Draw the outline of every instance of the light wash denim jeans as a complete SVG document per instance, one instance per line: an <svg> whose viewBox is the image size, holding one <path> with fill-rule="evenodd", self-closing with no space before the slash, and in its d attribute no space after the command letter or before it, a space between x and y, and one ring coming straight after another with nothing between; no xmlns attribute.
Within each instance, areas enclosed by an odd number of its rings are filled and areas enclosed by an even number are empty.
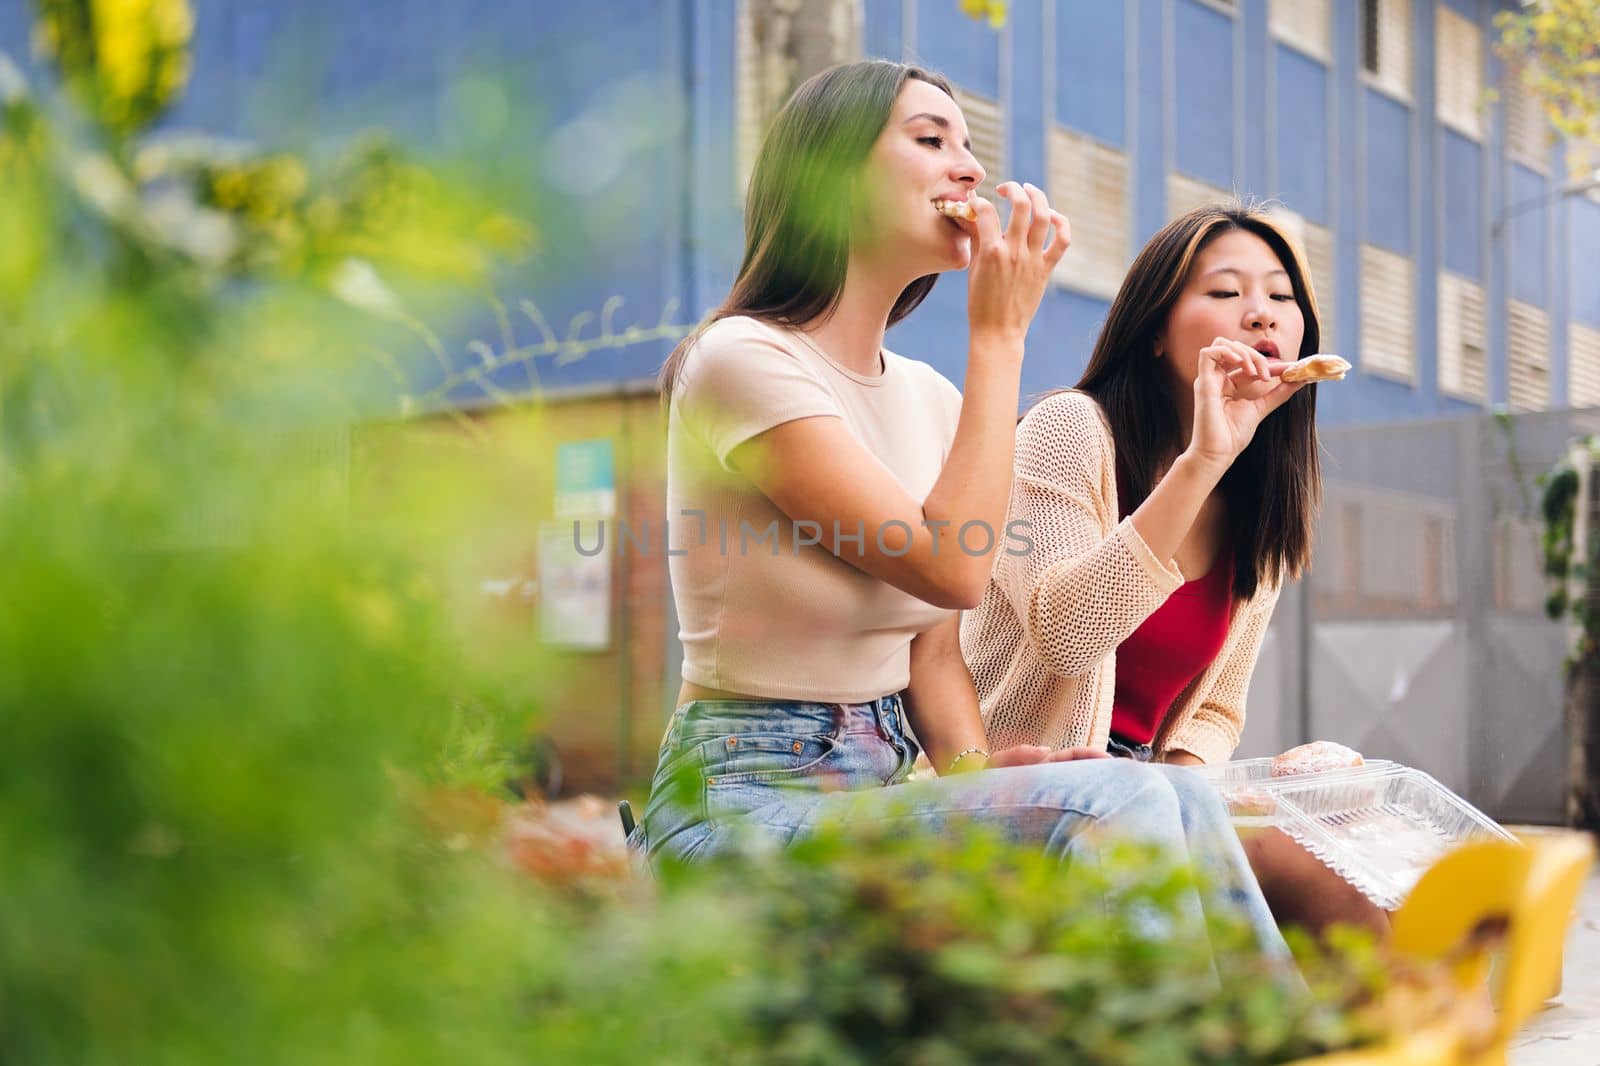
<svg viewBox="0 0 1600 1066"><path fill-rule="evenodd" d="M678 708L669 722L645 815L629 842L652 857L691 861L754 843L782 847L825 824L876 824L936 834L977 823L1013 843L1036 844L1064 862L1094 862L1103 843L1122 839L1158 846L1177 860L1191 862L1212 890L1183 904L1181 920L1199 930L1208 908L1228 908L1248 923L1263 954L1283 958L1289 955L1220 799L1199 775L1183 767L1143 764L1127 759L1098 759L989 770L924 781L906 781L919 750L906 725L899 695L859 704L695 700Z"/></svg>

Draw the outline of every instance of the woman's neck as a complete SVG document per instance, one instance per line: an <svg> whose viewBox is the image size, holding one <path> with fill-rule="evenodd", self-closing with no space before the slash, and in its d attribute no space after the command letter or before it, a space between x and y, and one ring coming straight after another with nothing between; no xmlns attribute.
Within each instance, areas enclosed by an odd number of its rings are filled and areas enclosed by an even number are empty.
<svg viewBox="0 0 1600 1066"><path fill-rule="evenodd" d="M906 283L879 280L883 272L861 269L853 257L838 304L829 316L803 327L805 333L838 364L855 373L865 376L875 376L882 372L881 352L889 314Z"/></svg>

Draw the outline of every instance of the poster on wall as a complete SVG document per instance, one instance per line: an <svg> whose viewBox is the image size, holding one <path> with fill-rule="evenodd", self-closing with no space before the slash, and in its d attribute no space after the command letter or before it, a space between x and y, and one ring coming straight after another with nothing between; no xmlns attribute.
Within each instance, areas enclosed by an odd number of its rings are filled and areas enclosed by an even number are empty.
<svg viewBox="0 0 1600 1066"><path fill-rule="evenodd" d="M540 523L538 538L540 641L551 646L583 650L604 650L610 646L611 551L596 549L598 520L583 521L575 535L575 518Z"/></svg>
<svg viewBox="0 0 1600 1066"><path fill-rule="evenodd" d="M557 448L554 511L558 518L614 515L616 506L615 475L612 443L608 438L561 443Z"/></svg>

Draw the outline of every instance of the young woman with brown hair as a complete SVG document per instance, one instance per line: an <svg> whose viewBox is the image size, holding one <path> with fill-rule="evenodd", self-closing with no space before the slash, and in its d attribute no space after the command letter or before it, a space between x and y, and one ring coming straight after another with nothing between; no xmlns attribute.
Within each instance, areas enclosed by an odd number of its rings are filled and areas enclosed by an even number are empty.
<svg viewBox="0 0 1600 1066"><path fill-rule="evenodd" d="M1180 765L1225 761L1239 743L1248 684L1282 583L1307 568L1321 486L1315 427L1315 388L1280 380L1286 366L1318 352L1320 333L1312 288L1292 244L1266 214L1241 205L1216 205L1191 211L1157 232L1137 257L1115 299L1081 381L1038 402L1019 423L1009 519L1026 527L1033 551L1000 556L983 600L965 619L960 633L991 743L1108 749L1115 754ZM1382 914L1279 833L1250 838L1251 857L1278 914L1318 926L1340 919L1383 928Z"/></svg>

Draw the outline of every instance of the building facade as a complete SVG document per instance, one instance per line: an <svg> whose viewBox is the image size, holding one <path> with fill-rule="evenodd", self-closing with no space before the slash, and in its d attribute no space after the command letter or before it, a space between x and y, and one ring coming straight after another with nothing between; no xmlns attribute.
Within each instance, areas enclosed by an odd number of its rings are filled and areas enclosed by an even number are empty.
<svg viewBox="0 0 1600 1066"><path fill-rule="evenodd" d="M380 4L197 2L194 86L167 124L303 146L375 123L492 165L507 152L531 159L541 205L538 256L501 276L479 316L433 326L447 346L450 371L423 351L409 368L413 393L433 400L352 433L350 470L404 471L411 449L446 450L460 420L427 417L455 407L500 441L547 440L552 447L468 453L461 474L503 487L508 530L524 530L483 568L496 622L546 639L543 617L558 587L607 616L601 638L564 650L537 701L582 787L605 787L649 771L663 714L676 692L677 634L661 551L616 553L598 579L545 551L549 524L569 520L556 445L603 445L609 458L608 517L637 527L661 519L663 460L655 372L675 340L726 294L742 253L742 192L765 121L802 77L833 62L871 55L924 63L951 77L990 180L1034 181L1073 219L1074 241L1030 333L1025 396L1076 381L1122 275L1139 246L1171 217L1203 200L1230 195L1274 201L1303 246L1324 315L1324 349L1347 355L1357 371L1318 398L1334 461L1311 589L1286 596L1252 689L1251 754L1311 733L1334 737L1367 706L1358 740L1426 708L1429 727L1381 742L1497 811L1537 818L1560 776L1559 627L1542 619L1534 515L1500 504L1518 497L1509 470L1489 475L1499 435L1436 427L1458 415L1600 406L1600 191L1569 191L1568 166L1535 107L1493 53L1493 17L1508 0L1014 0L999 30L963 15L956 0L609 0L605 3L395 0ZM964 279L951 276L888 340L961 384L965 357ZM27 55L26 5L0 4L0 50ZM1538 462L1561 451L1556 428L1590 420L1536 415ZM1511 735L1493 731L1505 709L1498 694L1527 703ZM1471 681L1463 665L1495 660L1489 679ZM1405 452L1404 464L1367 454L1380 445ZM1375 648L1398 659L1374 673Z"/></svg>
<svg viewBox="0 0 1600 1066"><path fill-rule="evenodd" d="M1073 219L1075 242L1035 322L1023 386L1029 394L1076 380L1123 271L1140 245L1171 216L1200 201L1227 194L1278 202L1302 239L1325 316L1325 348L1347 355L1358 371L1321 400L1326 425L1394 421L1491 409L1537 410L1600 404L1600 191L1562 195L1570 175L1533 102L1493 53L1493 17L1509 0L1014 0L1000 29L964 16L956 0L613 0L603 5L495 0L324 5L291 0L276 5L198 4L195 86L168 125L304 139L372 121L460 148L466 127L478 129L486 145L532 155L546 195L540 258L501 279L504 302L538 309L515 317L523 343L549 339L533 373L511 365L492 384L519 396L537 388L552 396L647 389L671 337L623 342L625 328L688 327L725 294L740 257L742 191L765 120L797 81L828 63L868 55L910 60L940 69L957 85L977 150L992 178L1039 183ZM924 307L890 334L890 345L962 381L965 286L945 278ZM26 54L25 6L4 5L0 47ZM471 408L491 402L486 391L464 385L440 401ZM453 329L458 349L494 323L486 308L482 321Z"/></svg>

